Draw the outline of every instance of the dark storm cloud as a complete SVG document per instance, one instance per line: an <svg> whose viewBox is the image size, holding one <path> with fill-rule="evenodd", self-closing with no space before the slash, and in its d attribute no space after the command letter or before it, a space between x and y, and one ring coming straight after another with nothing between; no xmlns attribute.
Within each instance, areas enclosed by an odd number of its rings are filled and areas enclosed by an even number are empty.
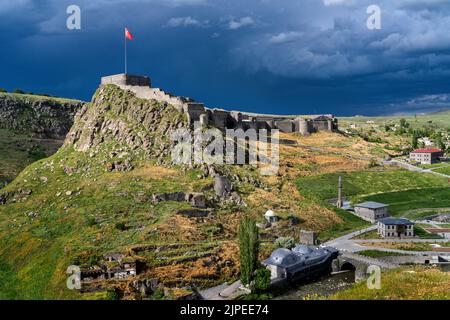
<svg viewBox="0 0 450 320"><path fill-rule="evenodd" d="M123 66L123 28L126 24L137 38L130 46L130 70L135 73L150 74L156 85L181 95L189 95L215 107L236 108L253 111L291 113L384 114L418 109L417 104L407 102L449 93L450 89L450 1L438 0L282 0L133 0L92 0L64 1L2 0L0 7L0 40L3 47L0 53L1 61L9 61L0 73L0 86L19 87L32 91L42 91L88 99L97 85L100 75L122 72ZM82 30L70 31L65 28L67 6L74 3L82 8ZM367 7L375 3L382 8L382 30L368 30L366 26ZM420 103L421 109L434 109L434 103Z"/></svg>

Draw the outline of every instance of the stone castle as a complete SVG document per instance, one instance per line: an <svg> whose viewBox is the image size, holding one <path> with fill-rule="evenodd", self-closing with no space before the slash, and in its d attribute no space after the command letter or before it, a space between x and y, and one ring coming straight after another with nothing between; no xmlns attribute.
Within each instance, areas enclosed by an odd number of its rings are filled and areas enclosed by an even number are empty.
<svg viewBox="0 0 450 320"><path fill-rule="evenodd" d="M314 132L323 131L338 131L338 120L332 115L322 115L299 117L301 116L293 116L273 115L249 113L237 111L230 111L214 108L215 109L208 108L202 103L197 102L191 98L175 96L158 88L152 88L150 78L143 76L137 76L126 74L118 74L101 78L101 85L113 84L118 86L123 89L133 92L138 98L149 99L153 99L164 103L168 103L187 115L189 123L200 122L202 126L212 125L222 130L227 129L277 129L285 133L298 132L303 135L308 135Z"/></svg>

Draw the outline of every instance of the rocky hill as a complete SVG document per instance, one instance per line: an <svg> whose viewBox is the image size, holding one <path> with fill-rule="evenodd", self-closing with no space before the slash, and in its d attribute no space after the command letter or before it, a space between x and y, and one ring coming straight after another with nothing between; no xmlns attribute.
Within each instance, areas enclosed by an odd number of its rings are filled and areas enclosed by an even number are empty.
<svg viewBox="0 0 450 320"><path fill-rule="evenodd" d="M364 223L341 212L337 212L324 203L312 201L300 194L294 180L299 176L342 170L364 170L370 162L360 156L376 148L358 138L349 138L336 133L321 133L308 137L291 134L282 134L280 173L276 176L263 177L253 166L224 166L211 169L171 166L169 157L172 146L169 136L175 129L187 127L187 118L173 106L151 100L137 98L134 94L112 85L99 87L90 103L84 105L77 114L63 145L56 154L31 164L12 182L0 191L0 298L50 299L55 298L106 298L111 291L126 299L137 299L160 296L171 298L193 292L190 287L205 288L237 279L239 270L239 255L236 239L237 224L243 215L253 216L263 225L263 215L267 209L273 209L282 218L278 225L261 231L264 243L262 257L273 249L273 240L280 236L298 236L300 229L345 231ZM87 282L83 284L83 293L66 288L67 266L79 265ZM138 273L126 275L124 280L107 277L108 272L126 272L125 265ZM346 143L345 150L338 147Z"/></svg>
<svg viewBox="0 0 450 320"><path fill-rule="evenodd" d="M34 137L38 138L57 139L64 139L73 124L73 119L77 111L82 107L83 103L80 101L22 94L14 94L0 93L0 129L8 129L20 133L30 134Z"/></svg>
<svg viewBox="0 0 450 320"><path fill-rule="evenodd" d="M0 93L0 186L11 181L28 165L35 161L53 154L57 151L62 144L65 137L72 125L75 114L82 106L83 102L74 100L64 99L42 96L23 94L18 94Z"/></svg>

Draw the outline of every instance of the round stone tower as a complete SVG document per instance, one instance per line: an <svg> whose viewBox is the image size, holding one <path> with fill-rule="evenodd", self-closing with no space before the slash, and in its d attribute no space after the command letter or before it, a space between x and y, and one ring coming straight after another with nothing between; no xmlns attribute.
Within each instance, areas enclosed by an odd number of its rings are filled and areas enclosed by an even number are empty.
<svg viewBox="0 0 450 320"><path fill-rule="evenodd" d="M299 132L303 135L308 135L310 134L308 126L308 121L303 118L298 118L299 126Z"/></svg>

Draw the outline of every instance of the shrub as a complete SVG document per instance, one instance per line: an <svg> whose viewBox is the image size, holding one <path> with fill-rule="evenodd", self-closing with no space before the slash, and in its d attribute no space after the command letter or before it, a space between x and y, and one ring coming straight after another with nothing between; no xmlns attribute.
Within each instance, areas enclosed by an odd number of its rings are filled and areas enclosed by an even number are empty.
<svg viewBox="0 0 450 320"><path fill-rule="evenodd" d="M87 260L87 265L89 266L93 266L97 265L99 260L100 260L100 257L97 255L93 254L92 256L91 254Z"/></svg>
<svg viewBox="0 0 450 320"><path fill-rule="evenodd" d="M109 300L119 300L120 298L120 294L114 289L110 290L108 290L106 295L106 299Z"/></svg>
<svg viewBox="0 0 450 320"><path fill-rule="evenodd" d="M93 226L97 224L97 222L95 218L96 217L90 216L86 218L86 225L89 226Z"/></svg>
<svg viewBox="0 0 450 320"><path fill-rule="evenodd" d="M254 278L254 287L255 291L259 293L267 291L270 287L271 276L271 272L267 269L265 268L261 268L256 270Z"/></svg>
<svg viewBox="0 0 450 320"><path fill-rule="evenodd" d="M283 248L290 249L294 247L295 246L295 242L294 238L290 237L281 237L275 240L275 246L278 248Z"/></svg>
<svg viewBox="0 0 450 320"><path fill-rule="evenodd" d="M126 230L126 226L125 223L121 222L119 222L115 224L115 228L122 231Z"/></svg>
<svg viewBox="0 0 450 320"><path fill-rule="evenodd" d="M25 94L25 92L23 90L19 89L14 89L13 93L20 94Z"/></svg>
<svg viewBox="0 0 450 320"><path fill-rule="evenodd" d="M45 149L41 146L33 146L28 152L28 157L34 161L38 161L39 160L47 157L47 154Z"/></svg>
<svg viewBox="0 0 450 320"><path fill-rule="evenodd" d="M165 297L164 290L161 288L156 288L152 295L150 297L151 300L163 300Z"/></svg>
<svg viewBox="0 0 450 320"><path fill-rule="evenodd" d="M217 223L213 225L206 228L206 232L210 235L208 236L214 236L218 235L222 233L224 229L222 224L221 223Z"/></svg>
<svg viewBox="0 0 450 320"><path fill-rule="evenodd" d="M373 168L378 166L378 163L376 159L375 158L371 158L371 159L368 166L370 167L368 168Z"/></svg>
<svg viewBox="0 0 450 320"><path fill-rule="evenodd" d="M0 88L0 93L5 93L8 91L6 89L2 88Z"/></svg>

